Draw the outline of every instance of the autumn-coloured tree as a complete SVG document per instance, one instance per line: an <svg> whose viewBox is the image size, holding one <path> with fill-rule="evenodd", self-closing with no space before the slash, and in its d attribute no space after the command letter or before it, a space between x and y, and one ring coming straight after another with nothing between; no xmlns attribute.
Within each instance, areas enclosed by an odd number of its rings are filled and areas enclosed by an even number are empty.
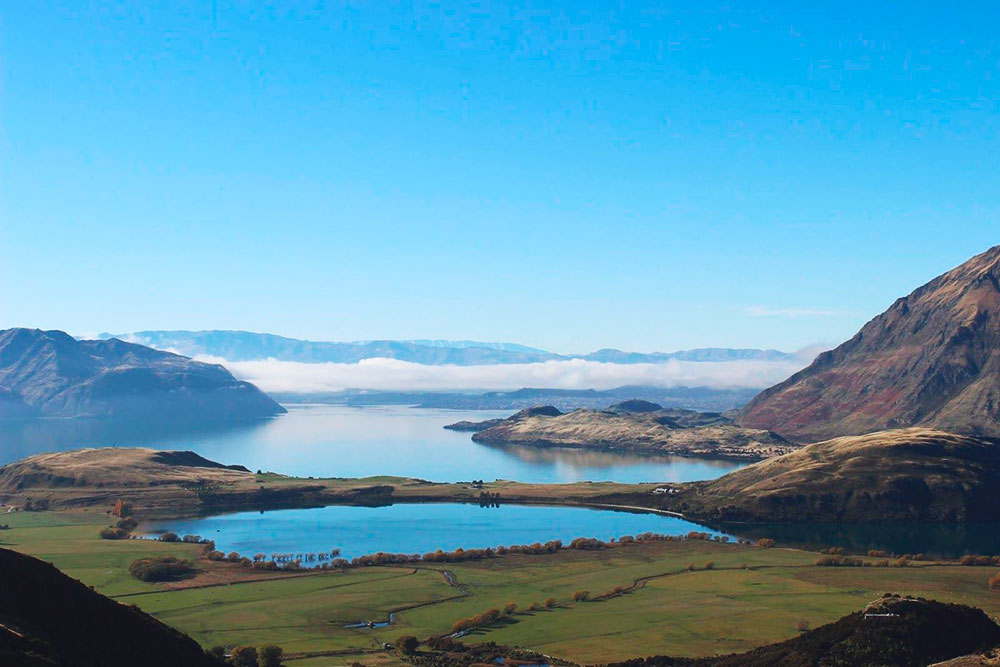
<svg viewBox="0 0 1000 667"><path fill-rule="evenodd" d="M111 512L114 516L123 517L129 515L131 512L131 505L127 503L121 499L117 499L115 503Z"/></svg>
<svg viewBox="0 0 1000 667"><path fill-rule="evenodd" d="M774 547L775 543L774 539L768 538L761 538L757 540L757 546L761 547L768 548Z"/></svg>
<svg viewBox="0 0 1000 667"><path fill-rule="evenodd" d="M579 590L573 593L573 600L578 602L587 600L589 596L589 591L583 590Z"/></svg>
<svg viewBox="0 0 1000 667"><path fill-rule="evenodd" d="M704 569L707 570L711 570L713 569L715 565L714 561L709 561L705 564Z"/></svg>
<svg viewBox="0 0 1000 667"><path fill-rule="evenodd" d="M548 597L544 602L544 604L545 608L550 609L555 606L557 600L553 597Z"/></svg>
<svg viewBox="0 0 1000 667"><path fill-rule="evenodd" d="M1000 591L1000 571L988 580L989 588L992 590Z"/></svg>
<svg viewBox="0 0 1000 667"><path fill-rule="evenodd" d="M808 630L810 626L809 622L806 620L800 620L796 625L798 632L804 632Z"/></svg>
<svg viewBox="0 0 1000 667"><path fill-rule="evenodd" d="M240 646L233 648L231 656L231 663L236 667L259 667L257 650L251 646Z"/></svg>
<svg viewBox="0 0 1000 667"><path fill-rule="evenodd" d="M508 602L504 607L504 611L505 615L510 615L515 612L517 608L517 604L513 602Z"/></svg>
<svg viewBox="0 0 1000 667"><path fill-rule="evenodd" d="M419 646L420 642L417 637L410 635L399 637L396 643L397 646L401 652L407 655L411 655L416 652L416 651Z"/></svg>

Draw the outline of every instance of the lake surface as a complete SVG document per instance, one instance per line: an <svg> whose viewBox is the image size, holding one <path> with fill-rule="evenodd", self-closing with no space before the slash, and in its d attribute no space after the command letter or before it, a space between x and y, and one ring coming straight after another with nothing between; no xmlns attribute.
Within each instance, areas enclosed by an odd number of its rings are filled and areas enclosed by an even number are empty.
<svg viewBox="0 0 1000 667"><path fill-rule="evenodd" d="M594 537L604 540L647 532L676 535L694 530L722 534L679 518L657 514L569 507L514 505L484 508L474 504L442 503L438 504L399 504L381 507L331 506L320 508L235 513L194 519L156 521L140 527L147 533L170 531L179 535L192 534L216 541L216 549L227 553L235 551L247 557L255 554L328 552L335 548L341 549L341 557L350 558L377 552L419 554L435 551L528 544L558 539L566 543L577 537Z"/></svg>
<svg viewBox="0 0 1000 667"><path fill-rule="evenodd" d="M619 481L628 483L686 481L716 478L742 465L732 462L566 449L538 449L526 447L485 445L472 442L470 433L444 430L443 425L462 420L474 421L508 416L511 412L422 409L398 406L352 407L329 405L287 405L288 414L251 425L234 428L179 428L170 424L113 424L96 420L41 420L0 426L0 465L37 453L99 446L146 446L162 449L189 449L215 461L298 476L353 477L396 475L446 482L451 481L507 479L529 482Z"/></svg>

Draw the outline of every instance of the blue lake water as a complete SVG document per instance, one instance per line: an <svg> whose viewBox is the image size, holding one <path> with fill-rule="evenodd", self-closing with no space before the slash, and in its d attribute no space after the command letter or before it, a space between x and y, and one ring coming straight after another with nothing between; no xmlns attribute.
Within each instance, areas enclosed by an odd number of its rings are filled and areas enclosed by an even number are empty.
<svg viewBox="0 0 1000 667"><path fill-rule="evenodd" d="M255 554L328 552L340 548L342 557L351 558L376 552L421 554L438 550L451 551L457 548L480 548L533 543L559 539L566 543L577 537L594 537L604 540L647 532L676 535L694 530L722 534L676 517L657 514L569 507L514 505L484 508L474 504L438 503L432 504L399 504L381 507L334 506L320 508L238 513L191 519L155 521L139 528L148 533L171 531L180 535L191 534L214 540L218 549L226 553L235 551L247 557Z"/></svg>
<svg viewBox="0 0 1000 667"><path fill-rule="evenodd" d="M175 425L109 423L95 420L42 420L0 426L0 465L37 453L91 446L147 446L162 449L189 449L213 460L292 475L326 477L359 477L377 475L412 476L438 482L501 478L529 482L569 482L580 481L661 482L712 479L740 467L739 463L566 449L541 449L512 446L502 447L473 443L470 433L447 431L443 425L462 420L478 420L506 416L511 412L422 409L398 406L352 407L329 405L287 405L288 415L237 428L179 428Z"/></svg>

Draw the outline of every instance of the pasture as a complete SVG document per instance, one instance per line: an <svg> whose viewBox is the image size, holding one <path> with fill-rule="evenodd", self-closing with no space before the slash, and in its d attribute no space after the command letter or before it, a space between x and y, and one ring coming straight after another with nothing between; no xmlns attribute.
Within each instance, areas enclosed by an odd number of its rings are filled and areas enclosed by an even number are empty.
<svg viewBox="0 0 1000 667"><path fill-rule="evenodd" d="M858 609L887 590L981 607L994 617L1000 615L1000 594L988 590L986 580L996 569L919 562L905 568L816 567L817 554L796 549L764 548L696 540L625 545L597 551L564 550L554 555L511 555L479 561L386 566L294 575L269 575L267 580L239 582L226 577L239 566L201 561L200 566L221 573L214 585L173 588L138 582L126 570L133 559L152 554L196 558L198 546L138 540L106 541L96 535L108 519L102 513L21 513L6 516L10 530L0 532L0 544L47 560L101 592L137 606L195 638L205 646L273 643L284 647L295 667L348 664L395 664L396 658L380 646L403 635L427 636L449 633L454 621L514 602L518 609L487 627L472 630L463 642L491 641L528 648L578 663L590 664L653 653L692 656L741 651L794 636L801 621L815 627ZM384 621L392 614L392 624L375 628L345 627L363 621ZM552 609L528 610L532 603L540 603L554 597ZM589 601L572 601L576 591L590 591ZM618 586L624 591L603 599Z"/></svg>

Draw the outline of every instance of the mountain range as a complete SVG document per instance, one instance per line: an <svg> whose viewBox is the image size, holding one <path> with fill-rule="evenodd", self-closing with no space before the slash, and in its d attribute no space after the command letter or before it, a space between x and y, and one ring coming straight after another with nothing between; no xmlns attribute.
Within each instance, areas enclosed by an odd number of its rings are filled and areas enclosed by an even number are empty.
<svg viewBox="0 0 1000 667"><path fill-rule="evenodd" d="M706 348L665 353L658 352L642 353L605 349L586 354L559 354L519 344L472 341L426 340L379 340L343 342L309 341L263 333L221 330L195 331L175 331L157 330L120 334L99 333L99 339L118 338L154 348L191 356L212 356L236 362L268 359L308 363L352 363L371 358L387 358L428 365L462 365L516 364L573 359L623 364L661 363L673 360L704 362L745 361L786 361L796 359L795 355L775 350Z"/></svg>
<svg viewBox="0 0 1000 667"><path fill-rule="evenodd" d="M283 408L253 385L236 379L222 366L194 361L186 357L115 339L80 341L61 331L15 328L0 331L0 418L51 417L115 417L228 421L269 416L284 412Z"/></svg>
<svg viewBox="0 0 1000 667"><path fill-rule="evenodd" d="M896 301L887 310L867 323L854 337L833 350L820 354L811 365L756 396L735 420L742 426L772 430L789 439L809 441L911 426L926 426L961 434L1000 436L1000 246L996 246L938 277Z"/></svg>

